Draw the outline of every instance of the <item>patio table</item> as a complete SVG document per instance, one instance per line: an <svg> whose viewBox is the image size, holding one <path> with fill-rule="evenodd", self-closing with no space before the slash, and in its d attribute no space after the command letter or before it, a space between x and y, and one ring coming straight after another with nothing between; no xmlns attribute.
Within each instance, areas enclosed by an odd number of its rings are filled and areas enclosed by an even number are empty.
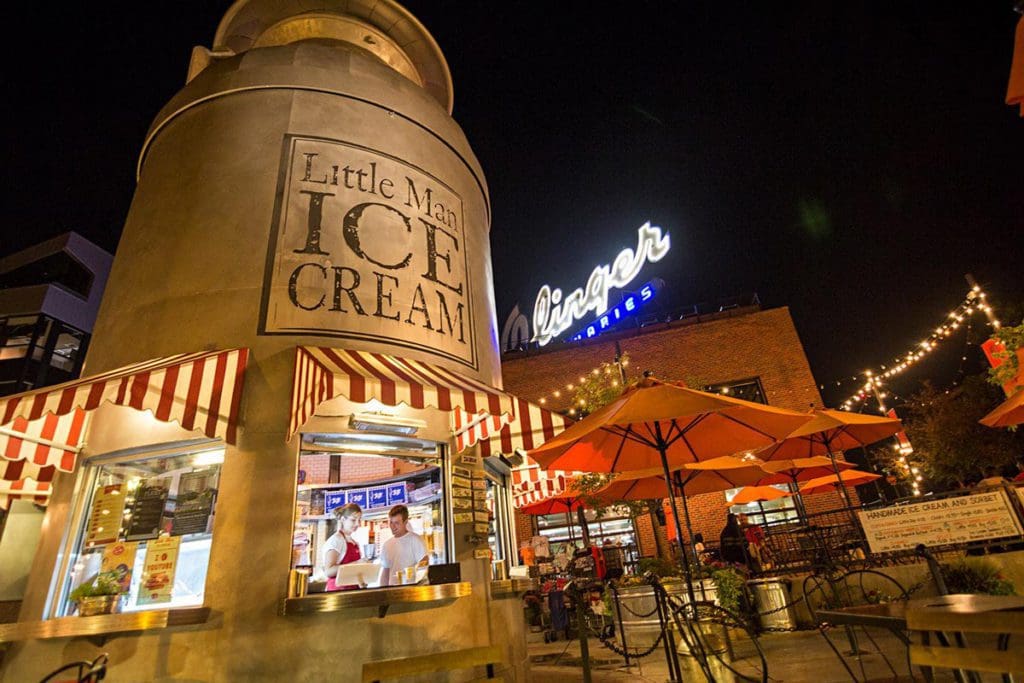
<svg viewBox="0 0 1024 683"><path fill-rule="evenodd" d="M952 633L954 641L963 646L961 635L950 628L955 622L950 616L970 615L977 619L985 619L987 615L1007 615L1019 613L1019 618L1024 620L1024 596L996 596L972 594L954 594L860 606L817 610L817 614L820 620L836 626L882 627L889 630L906 645L911 645L908 630L908 614L913 613L912 621L917 625L927 624L927 631L934 632L939 642L945 646L949 645L948 633ZM971 673L954 670L954 677L959 681L979 680ZM925 671L926 680L931 680L931 671Z"/></svg>

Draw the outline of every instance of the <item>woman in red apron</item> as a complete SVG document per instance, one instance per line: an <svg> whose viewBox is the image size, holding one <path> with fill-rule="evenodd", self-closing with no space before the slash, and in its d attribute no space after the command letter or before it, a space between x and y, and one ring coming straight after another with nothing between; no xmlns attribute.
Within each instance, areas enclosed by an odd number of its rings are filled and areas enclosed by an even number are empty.
<svg viewBox="0 0 1024 683"><path fill-rule="evenodd" d="M328 538L323 547L323 569L328 578L325 591L352 590L360 587L357 585L337 585L335 581L339 566L360 560L362 556L358 542L352 536L360 526L362 514L360 506L354 503L349 503L334 510L334 515L337 521L337 531Z"/></svg>

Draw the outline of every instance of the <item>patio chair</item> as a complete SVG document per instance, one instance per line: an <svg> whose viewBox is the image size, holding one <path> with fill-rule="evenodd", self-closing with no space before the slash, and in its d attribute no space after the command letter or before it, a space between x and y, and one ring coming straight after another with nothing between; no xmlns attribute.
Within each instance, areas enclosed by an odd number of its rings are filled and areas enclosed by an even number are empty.
<svg viewBox="0 0 1024 683"><path fill-rule="evenodd" d="M807 608L820 634L843 665L853 681L865 681L869 678L862 655L866 653L861 646L860 636L869 642L880 656L894 677L900 677L899 673L867 626L843 625L850 649L847 654L856 657L860 671L860 679L829 634L834 625L818 615L818 610L863 606L888 602L908 600L910 596L906 589L895 579L879 571L868 569L857 569L838 573L820 572L812 574L805 578L802 589ZM909 638L905 631L891 631L905 646L909 644ZM907 670L911 670L908 657Z"/></svg>
<svg viewBox="0 0 1024 683"><path fill-rule="evenodd" d="M937 615L919 611L908 611L907 622L910 632L920 636L920 643L910 644L909 659L912 664L921 667L928 682L933 680L933 668L950 669L956 681L981 682L981 673L1000 673L1002 681L1013 682L1015 673L1018 677L1024 677L1024 649L1018 643L1015 648L1009 643L1012 636L1024 636L1024 618L1019 610L994 610L982 613L948 611Z"/></svg>

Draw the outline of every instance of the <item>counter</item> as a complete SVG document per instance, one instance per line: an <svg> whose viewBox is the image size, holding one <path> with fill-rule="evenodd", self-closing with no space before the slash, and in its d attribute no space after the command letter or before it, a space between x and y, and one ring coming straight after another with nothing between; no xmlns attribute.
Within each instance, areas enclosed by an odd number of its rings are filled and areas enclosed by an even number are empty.
<svg viewBox="0 0 1024 683"><path fill-rule="evenodd" d="M522 596L526 592L539 589L539 584L535 579L525 578L513 578L502 580L492 581L490 584L492 598L506 598Z"/></svg>
<svg viewBox="0 0 1024 683"><path fill-rule="evenodd" d="M210 610L207 606L169 610L149 610L136 612L84 617L75 616L28 622L18 622L0 625L0 643L37 639L63 638L81 636L98 636L161 629L176 626L192 625L205 623L209 618Z"/></svg>
<svg viewBox="0 0 1024 683"><path fill-rule="evenodd" d="M472 585L468 582L429 585L416 585L388 588L340 591L328 593L321 593L286 599L282 602L280 613L284 616L302 615L335 612L355 608L377 607L383 616L389 606L393 604L435 602L451 600L472 595Z"/></svg>

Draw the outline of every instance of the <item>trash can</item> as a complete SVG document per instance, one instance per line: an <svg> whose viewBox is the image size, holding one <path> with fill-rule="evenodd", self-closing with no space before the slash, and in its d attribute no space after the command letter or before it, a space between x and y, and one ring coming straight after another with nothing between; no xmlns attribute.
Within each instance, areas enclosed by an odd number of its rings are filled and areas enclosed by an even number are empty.
<svg viewBox="0 0 1024 683"><path fill-rule="evenodd" d="M777 577L771 577L751 580L747 583L753 595L755 607L758 613L760 626L767 630L795 630L796 622L790 603L790 583L788 579Z"/></svg>

